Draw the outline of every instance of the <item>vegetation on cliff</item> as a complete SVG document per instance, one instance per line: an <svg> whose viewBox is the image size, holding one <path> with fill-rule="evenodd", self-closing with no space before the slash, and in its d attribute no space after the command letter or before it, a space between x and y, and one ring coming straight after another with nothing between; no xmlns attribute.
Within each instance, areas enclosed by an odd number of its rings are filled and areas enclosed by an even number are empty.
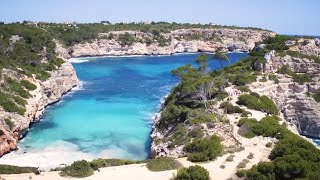
<svg viewBox="0 0 320 180"><path fill-rule="evenodd" d="M31 97L29 91L36 89L36 86L30 82L21 78L20 73L29 77L35 76L38 80L45 80L50 77L50 71L57 69L64 61L58 58L55 53L55 49L56 45L51 35L46 30L36 27L31 27L20 24L0 24L0 77L1 81L0 96L0 105L8 112L15 112L21 115L23 115L25 111L26 99Z"/></svg>

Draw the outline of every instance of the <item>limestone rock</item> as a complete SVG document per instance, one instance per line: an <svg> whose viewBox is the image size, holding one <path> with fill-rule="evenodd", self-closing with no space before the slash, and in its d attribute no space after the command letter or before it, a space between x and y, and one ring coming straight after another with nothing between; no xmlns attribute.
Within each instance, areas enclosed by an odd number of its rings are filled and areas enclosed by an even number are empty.
<svg viewBox="0 0 320 180"><path fill-rule="evenodd" d="M5 112L1 107L0 110L0 157L4 154L16 149L18 140L27 132L29 127L32 122L39 120L42 115L44 111L46 106L58 101L62 96L64 94L70 90L78 84L78 79L75 71L73 67L70 62L64 62L60 68L52 72L51 73L51 77L45 81L36 80L35 78L31 78L22 76L18 76L15 71L6 71L16 78L22 78L27 79L31 82L37 85L37 89L30 92L32 98L27 99L26 111L24 116L14 113ZM14 123L13 129L9 130L3 120L7 118L11 119Z"/></svg>

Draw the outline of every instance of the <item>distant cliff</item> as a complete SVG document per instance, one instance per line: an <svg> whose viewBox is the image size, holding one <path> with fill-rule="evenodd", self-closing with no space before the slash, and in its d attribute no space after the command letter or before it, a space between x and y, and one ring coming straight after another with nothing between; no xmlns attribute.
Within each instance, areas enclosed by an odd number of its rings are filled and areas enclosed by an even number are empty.
<svg viewBox="0 0 320 180"><path fill-rule="evenodd" d="M217 50L226 51L224 52L243 51L247 52L255 47L255 43L263 40L269 37L274 37L275 33L269 31L240 29L180 29L166 33L161 33L157 35L148 32L128 31L113 31L106 33L101 33L100 38L86 43L77 44L69 48L68 50L71 57L94 56L110 56L133 55L168 55L176 53L191 52L213 52Z"/></svg>

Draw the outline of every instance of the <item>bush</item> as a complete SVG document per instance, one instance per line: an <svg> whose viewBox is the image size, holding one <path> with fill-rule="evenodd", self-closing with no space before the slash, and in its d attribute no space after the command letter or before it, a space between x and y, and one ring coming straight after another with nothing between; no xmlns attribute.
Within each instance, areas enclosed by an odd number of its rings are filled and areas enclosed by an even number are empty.
<svg viewBox="0 0 320 180"><path fill-rule="evenodd" d="M100 159L96 159L91 162L90 163L91 167L95 170L99 169L99 168L115 166L127 165L137 163L139 163L139 161L126 160L118 159L104 159L98 158Z"/></svg>
<svg viewBox="0 0 320 180"><path fill-rule="evenodd" d="M274 81L275 84L278 84L280 82L276 75L272 74L268 74L270 75L268 76L270 80Z"/></svg>
<svg viewBox="0 0 320 180"><path fill-rule="evenodd" d="M226 109L225 110L227 114L239 113L243 113L245 111L238 106L235 106L228 102L224 102L220 104L220 108Z"/></svg>
<svg viewBox="0 0 320 180"><path fill-rule="evenodd" d="M80 161L76 161L72 164L69 166L65 166L67 167L63 168L60 174L62 176L73 177L82 178L90 176L94 174L94 171L91 166L90 163L84 160Z"/></svg>
<svg viewBox="0 0 320 180"><path fill-rule="evenodd" d="M229 155L226 159L225 161L228 162L232 162L234 159L235 155Z"/></svg>
<svg viewBox="0 0 320 180"><path fill-rule="evenodd" d="M183 166L177 161L171 158L164 157L160 157L162 158L149 160L146 166L150 171L164 171L168 170L177 169Z"/></svg>
<svg viewBox="0 0 320 180"><path fill-rule="evenodd" d="M188 132L188 136L192 138L202 138L204 135L204 133L201 127L199 126L194 127L191 131Z"/></svg>
<svg viewBox="0 0 320 180"><path fill-rule="evenodd" d="M29 98L30 96L29 92L24 89L20 84L21 83L16 82L15 80L9 79L6 81L8 82L10 91L13 92L17 93L18 95L24 98Z"/></svg>
<svg viewBox="0 0 320 180"><path fill-rule="evenodd" d="M133 35L128 33L127 31L126 33L122 34L119 35L118 40L121 46L130 46L134 44L135 40L134 36Z"/></svg>
<svg viewBox="0 0 320 180"><path fill-rule="evenodd" d="M299 83L301 85L302 85L307 82L311 82L312 80L309 74L299 74L293 73L295 74L292 74L293 81Z"/></svg>
<svg viewBox="0 0 320 180"><path fill-rule="evenodd" d="M170 137L166 138L166 141L169 141L168 148L173 148L177 145L185 144L186 143L190 141L190 138L188 133L188 129L187 129L185 124L183 123L179 123L178 125L174 127L172 135Z"/></svg>
<svg viewBox="0 0 320 180"><path fill-rule="evenodd" d="M257 76L253 74L250 74L246 73L244 74L237 74L235 78L235 81L233 81L233 84L237 86L246 86L244 85L249 84L253 82L256 82Z"/></svg>
<svg viewBox="0 0 320 180"><path fill-rule="evenodd" d="M210 179L209 174L209 172L204 168L198 165L194 165L196 166L191 166L187 168L183 168L179 170L178 169L177 176L176 174L173 178L173 180L208 180Z"/></svg>
<svg viewBox="0 0 320 180"><path fill-rule="evenodd" d="M272 142L268 142L268 144L267 142L265 146L268 147L272 147L273 142L272 144Z"/></svg>
<svg viewBox="0 0 320 180"><path fill-rule="evenodd" d="M239 86L238 89L242 92L251 92L250 88L247 86Z"/></svg>
<svg viewBox="0 0 320 180"><path fill-rule="evenodd" d="M289 65L285 65L281 67L278 71L278 73L282 74L286 74L291 76L294 82L296 82L300 84L301 85L305 83L306 82L310 82L312 80L309 74L298 74L294 72L290 69Z"/></svg>
<svg viewBox="0 0 320 180"><path fill-rule="evenodd" d="M313 98L316 100L314 101L320 102L320 89L319 89L314 93Z"/></svg>
<svg viewBox="0 0 320 180"><path fill-rule="evenodd" d="M242 178L246 176L247 170L243 169L241 169L236 172L237 177Z"/></svg>
<svg viewBox="0 0 320 180"><path fill-rule="evenodd" d="M34 90L38 87L37 86L30 82L26 80L22 80L21 79L20 84L26 88L26 89L30 90Z"/></svg>
<svg viewBox="0 0 320 180"><path fill-rule="evenodd" d="M184 149L187 152L188 160L194 162L201 162L215 159L222 151L223 150L223 146L221 145L221 141L219 137L215 135L209 138L200 139L196 139L192 142L186 145Z"/></svg>
<svg viewBox="0 0 320 180"><path fill-rule="evenodd" d="M254 158L254 154L252 153L250 153L247 157L247 159L253 159Z"/></svg>
<svg viewBox="0 0 320 180"><path fill-rule="evenodd" d="M245 159L243 159L237 166L237 168L245 168L246 166L249 162L249 160Z"/></svg>
<svg viewBox="0 0 320 180"><path fill-rule="evenodd" d="M0 165L0 174L14 174L31 173L36 173L38 172L37 168L33 167L22 167L7 165Z"/></svg>
<svg viewBox="0 0 320 180"><path fill-rule="evenodd" d="M10 119L6 119L8 118L4 119L5 122L8 126L10 130L13 130L14 126L14 122Z"/></svg>
<svg viewBox="0 0 320 180"><path fill-rule="evenodd" d="M25 115L24 114L26 110L27 109L18 106L13 100L19 100L20 103L27 103L26 102L26 101L20 99L22 98L15 98L16 96L4 93L0 90L0 106L2 106L5 111L10 112L15 112L21 115ZM21 102L20 101L21 100Z"/></svg>
<svg viewBox="0 0 320 180"><path fill-rule="evenodd" d="M244 105L251 109L253 109L276 115L278 112L277 106L275 105L273 101L266 96L264 96L256 97L256 96L252 94L248 95L249 94L245 94L240 96L237 102L237 104L242 105Z"/></svg>
<svg viewBox="0 0 320 180"><path fill-rule="evenodd" d="M248 117L250 115L251 117L252 113L248 111L243 111L240 116L241 117Z"/></svg>
<svg viewBox="0 0 320 180"><path fill-rule="evenodd" d="M267 116L258 121L255 119L242 118L238 123L238 126L240 126L238 133L238 134L247 138L251 138L256 136L273 137L278 137L280 132L284 132L284 127L280 125L279 124L279 118L275 116Z"/></svg>

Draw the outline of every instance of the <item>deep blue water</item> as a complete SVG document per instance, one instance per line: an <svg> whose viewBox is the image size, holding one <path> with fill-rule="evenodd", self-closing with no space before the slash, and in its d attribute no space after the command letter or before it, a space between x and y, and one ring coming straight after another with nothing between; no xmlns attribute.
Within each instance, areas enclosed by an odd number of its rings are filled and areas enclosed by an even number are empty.
<svg viewBox="0 0 320 180"><path fill-rule="evenodd" d="M35 156L31 156L30 153L46 151L46 153L41 154L41 158L45 156L44 160L57 157L49 153L60 153L60 159L64 152L67 159L71 156L75 159L79 158L92 157L139 159L145 159L149 157L150 135L154 114L160 109L160 102L163 98L179 82L176 78L172 76L170 72L174 69L180 66L193 63L196 58L199 54L180 54L182 55L163 56L119 57L89 58L83 58L75 60L83 63L73 63L79 78L82 82L82 86L63 97L62 101L48 108L45 112L44 116L41 121L33 126L23 141L19 144L20 152L27 152L25 156L30 155L23 161L28 161ZM228 55L232 64L243 58L248 55L244 53L232 53ZM209 65L211 69L218 69L221 64L210 60ZM78 158L75 154L67 154L68 151L81 152ZM223 63L227 66L227 61Z"/></svg>

